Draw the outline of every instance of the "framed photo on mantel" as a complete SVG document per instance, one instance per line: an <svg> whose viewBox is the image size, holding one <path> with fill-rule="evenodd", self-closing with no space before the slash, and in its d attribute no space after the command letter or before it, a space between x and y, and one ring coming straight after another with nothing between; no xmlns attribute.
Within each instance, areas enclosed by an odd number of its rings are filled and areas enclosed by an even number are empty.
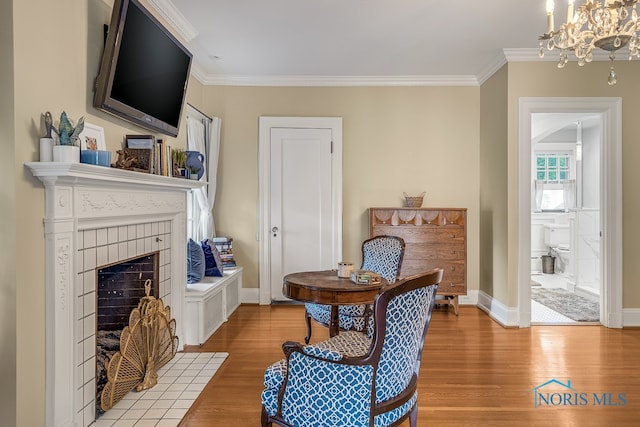
<svg viewBox="0 0 640 427"><path fill-rule="evenodd" d="M152 135L125 135L126 148L139 149L153 149L155 142L155 137Z"/></svg>
<svg viewBox="0 0 640 427"><path fill-rule="evenodd" d="M148 173L152 173L152 150L142 148L125 148L117 151L118 157L115 163L116 168Z"/></svg>
<svg viewBox="0 0 640 427"><path fill-rule="evenodd" d="M81 150L106 150L105 136L104 132L104 128L87 122L85 122L83 130L80 134L80 144Z"/></svg>

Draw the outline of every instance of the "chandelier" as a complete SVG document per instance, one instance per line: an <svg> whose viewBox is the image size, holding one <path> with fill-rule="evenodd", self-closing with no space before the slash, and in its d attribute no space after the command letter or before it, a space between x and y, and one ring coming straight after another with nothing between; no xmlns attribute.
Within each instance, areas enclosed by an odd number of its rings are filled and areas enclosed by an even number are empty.
<svg viewBox="0 0 640 427"><path fill-rule="evenodd" d="M574 0L568 0L566 23L562 24L558 30L554 30L554 0L547 0L546 4L547 18L547 32L539 37L540 43L539 57L544 57L545 48L550 51L556 49L560 50L560 57L557 68L563 68L568 61L568 51L573 51L580 66L592 61L594 48L598 48L609 52L611 66L608 78L608 85L616 85L616 75L613 65L617 51L628 46L629 53L628 60L640 56L640 37L638 33L640 29L636 7L639 0L607 0L601 1L585 0L583 4L574 9Z"/></svg>

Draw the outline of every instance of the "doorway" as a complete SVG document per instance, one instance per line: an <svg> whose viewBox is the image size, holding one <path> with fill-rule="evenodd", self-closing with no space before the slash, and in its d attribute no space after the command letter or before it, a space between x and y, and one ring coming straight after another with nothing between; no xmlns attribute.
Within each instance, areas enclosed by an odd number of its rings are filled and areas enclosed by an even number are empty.
<svg viewBox="0 0 640 427"><path fill-rule="evenodd" d="M521 98L519 102L518 181L518 236L519 246L518 269L518 324L522 327L530 327L531 321L532 224L533 187L532 182L532 115L537 114L595 114L602 118L600 157L601 172L599 209L601 213L599 223L600 285L600 322L607 327L622 327L622 193L621 150L622 143L621 128L621 98Z"/></svg>
<svg viewBox="0 0 640 427"><path fill-rule="evenodd" d="M532 113L531 118L531 165L532 177L531 248L531 323L549 325L572 325L599 324L600 320L600 212L602 125L602 113L572 113Z"/></svg>
<svg viewBox="0 0 640 427"><path fill-rule="evenodd" d="M335 268L341 257L342 241L342 119L336 118L261 117L259 133L259 192L260 220L258 238L260 242L260 304L269 304L273 301L287 301L282 292L282 279L286 274L296 271L318 270Z"/></svg>

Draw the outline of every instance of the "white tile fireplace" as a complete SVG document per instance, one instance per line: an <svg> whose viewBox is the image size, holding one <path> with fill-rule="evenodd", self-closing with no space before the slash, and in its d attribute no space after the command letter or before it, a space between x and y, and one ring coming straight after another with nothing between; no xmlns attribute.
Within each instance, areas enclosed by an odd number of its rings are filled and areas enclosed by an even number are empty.
<svg viewBox="0 0 640 427"><path fill-rule="evenodd" d="M171 309L171 316L176 319L176 332L182 345L184 335L182 330L186 271L186 220L187 192L207 183L76 163L39 162L26 165L45 185L45 211L44 222L45 244L46 312L46 426L89 426L95 419L95 400L96 268L153 252L159 252L159 282L160 296Z"/></svg>

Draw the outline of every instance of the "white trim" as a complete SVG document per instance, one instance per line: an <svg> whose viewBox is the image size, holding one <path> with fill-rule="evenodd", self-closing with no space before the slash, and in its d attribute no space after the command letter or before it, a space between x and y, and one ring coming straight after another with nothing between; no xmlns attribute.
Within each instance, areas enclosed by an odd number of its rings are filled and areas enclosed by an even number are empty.
<svg viewBox="0 0 640 427"><path fill-rule="evenodd" d="M494 74L507 63L507 59L503 51L500 54L496 55L490 63L478 74L477 79L479 85L483 84Z"/></svg>
<svg viewBox="0 0 640 427"><path fill-rule="evenodd" d="M333 153L332 162L333 214L335 235L333 252L337 260L341 259L342 243L342 117L259 117L259 146L258 161L259 189L258 233L256 237L259 242L259 283L260 295L259 300L260 304L267 305L271 303L269 252L270 208L269 192L270 186L270 140L271 128L292 128L331 129L332 133Z"/></svg>
<svg viewBox="0 0 640 427"><path fill-rule="evenodd" d="M624 327L640 327L640 309L623 309L623 317L624 321L623 323Z"/></svg>
<svg viewBox="0 0 640 427"><path fill-rule="evenodd" d="M459 304L462 305L472 305L477 306L478 302L479 295L479 291L477 290L468 290L466 295L460 295L459 298Z"/></svg>
<svg viewBox="0 0 640 427"><path fill-rule="evenodd" d="M491 318L504 327L518 327L518 315L517 308L512 307L508 307L503 304L502 303L483 291L478 291L478 308L486 312Z"/></svg>
<svg viewBox="0 0 640 427"><path fill-rule="evenodd" d="M174 30L183 38L186 43L197 37L199 33L196 29L176 7L170 0L147 0L151 7L153 7L172 28Z"/></svg>
<svg viewBox="0 0 640 427"><path fill-rule="evenodd" d="M382 76L343 76L291 75L266 76L256 75L229 75L209 74L199 63L193 62L191 75L204 85L229 86L357 86L411 86L479 86L478 79L471 75L463 75L459 76L451 75L434 76L422 75Z"/></svg>
<svg viewBox="0 0 640 427"><path fill-rule="evenodd" d="M601 149L602 181L601 216L602 236L601 279L601 323L606 327L619 328L623 326L622 296L622 257L623 253L622 240L622 98L520 98L518 118L519 127L518 142L518 236L518 324L522 327L529 327L531 319L530 261L531 251L531 199L530 195L531 159L531 113L570 112L599 113L603 115L603 141Z"/></svg>
<svg viewBox="0 0 640 427"><path fill-rule="evenodd" d="M391 76L387 75L365 76L331 75L327 76L311 75L278 75L274 76L256 75L225 75L208 73L197 58L194 59L191 69L191 75L204 85L229 86L354 86L407 87L430 86L453 86L457 87L468 86L479 86L486 82L492 75L509 62L557 62L559 58L552 52L546 52L543 58L539 58L539 48L504 48L502 52L494 57L491 62L476 75L405 75ZM600 50L594 52L594 62L610 60L606 51ZM570 62L576 62L575 56L569 55Z"/></svg>
<svg viewBox="0 0 640 427"><path fill-rule="evenodd" d="M241 304L260 304L260 288L242 288L240 291L240 298Z"/></svg>
<svg viewBox="0 0 640 427"><path fill-rule="evenodd" d="M538 48L505 48L503 51L507 62L559 62L560 48L551 52L547 50L544 51L544 57L540 58ZM593 52L593 62L606 61L610 61L609 54L608 52L600 49L598 49ZM570 52L568 58L570 62L578 62L574 55ZM622 54L617 55L618 61L625 57Z"/></svg>

